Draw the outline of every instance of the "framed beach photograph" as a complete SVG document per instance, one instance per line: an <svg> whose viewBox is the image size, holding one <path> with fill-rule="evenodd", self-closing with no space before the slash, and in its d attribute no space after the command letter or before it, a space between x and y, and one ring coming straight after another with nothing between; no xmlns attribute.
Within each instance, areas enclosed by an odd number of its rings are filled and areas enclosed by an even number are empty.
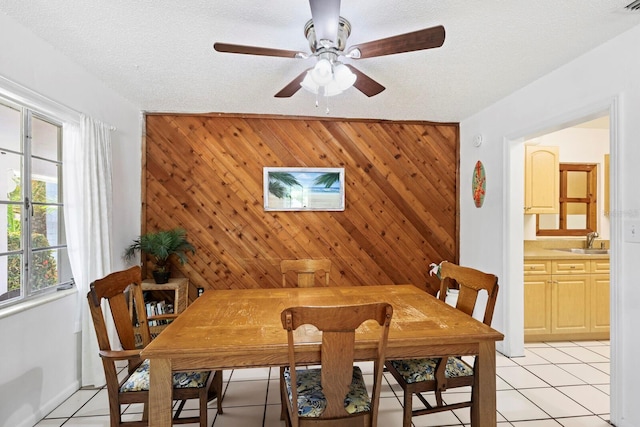
<svg viewBox="0 0 640 427"><path fill-rule="evenodd" d="M263 167L264 209L268 211L345 211L344 168L281 167Z"/></svg>

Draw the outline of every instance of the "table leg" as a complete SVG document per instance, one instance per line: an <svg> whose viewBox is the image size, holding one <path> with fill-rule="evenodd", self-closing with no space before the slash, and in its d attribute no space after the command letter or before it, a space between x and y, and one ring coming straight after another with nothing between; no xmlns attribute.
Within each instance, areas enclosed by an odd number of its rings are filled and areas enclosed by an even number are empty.
<svg viewBox="0 0 640 427"><path fill-rule="evenodd" d="M171 407L172 401L172 384L171 359L150 359L150 380L149 403L149 425L156 427L172 427L172 411Z"/></svg>
<svg viewBox="0 0 640 427"><path fill-rule="evenodd" d="M490 341L480 342L478 354L475 367L475 382L473 396L473 403L471 413L471 427L481 427L496 426L497 421L496 410L496 371L495 342Z"/></svg>

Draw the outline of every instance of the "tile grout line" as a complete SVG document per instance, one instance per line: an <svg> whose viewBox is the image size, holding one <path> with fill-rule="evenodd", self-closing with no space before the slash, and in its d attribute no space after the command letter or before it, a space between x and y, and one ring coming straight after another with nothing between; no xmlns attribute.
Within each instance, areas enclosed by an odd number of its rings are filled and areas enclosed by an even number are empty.
<svg viewBox="0 0 640 427"><path fill-rule="evenodd" d="M596 413L565 393L557 387L550 384L542 377L530 370L534 365L521 365L516 359L506 358L513 361L513 364L505 367L519 367L539 380L549 387L523 387L517 388L498 374L497 377L513 390L517 391L519 396L548 416L548 418L525 419L515 421L509 420L496 408L498 414L503 420L500 426L514 426L513 422L554 420L561 426L560 420L583 417L593 417L608 423L609 413L603 414ZM537 346L524 346L534 355L547 363L540 363L535 366L555 366L568 374L580 380L576 375L564 369L562 365L579 365L588 367L608 377L611 375L606 371L606 363L610 363L610 359L603 355L607 351L597 352L588 347L606 346L610 344L600 341L596 342L590 341L582 344L570 341L567 345L554 345L547 343ZM540 406L523 394L521 390L540 389L542 388L552 388L561 393L581 408L584 408L589 415L571 415L554 418ZM78 413L94 399L96 399L101 390L105 388L104 386L96 389L83 389L87 390L94 390L90 397L75 410L72 415L55 418L43 418L45 419L62 421L61 426L69 425L79 418L91 419L91 416L79 416ZM547 358L536 353L535 349L554 349L578 361L575 363L553 363ZM275 385L271 383L271 376L273 368L269 368L267 377L266 391L262 405L262 427L268 427L271 420L267 420L267 412L269 408L269 393L273 391ZM604 362L585 362L563 350L565 348L580 348L598 356L608 360ZM385 380L391 392L387 398L395 399L394 403L389 402L390 406L397 404L402 411L402 398L394 388L391 380L385 375ZM611 383L596 383L586 382L582 384L570 384L561 387L575 387L587 385L592 389L610 397L610 394L596 386L608 386ZM237 372L230 370L229 376L223 389L222 400L226 395L232 381L245 381L242 377L235 380ZM458 423L446 425L450 426L466 426L456 411L451 411ZM219 419L216 411L211 426L213 427ZM593 365L598 363L602 363L601 368ZM412 422L413 427L417 424ZM261 380L263 378L255 378Z"/></svg>

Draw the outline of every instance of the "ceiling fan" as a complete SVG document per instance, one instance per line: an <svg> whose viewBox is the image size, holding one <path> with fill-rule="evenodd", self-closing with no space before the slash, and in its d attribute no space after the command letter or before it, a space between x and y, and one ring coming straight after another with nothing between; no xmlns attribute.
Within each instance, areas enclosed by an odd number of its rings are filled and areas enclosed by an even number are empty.
<svg viewBox="0 0 640 427"><path fill-rule="evenodd" d="M312 18L305 25L304 32L310 46L311 53L279 49L214 42L214 49L220 52L303 59L316 58L316 65L304 71L274 96L280 98L291 97L302 87L314 93L324 96L336 95L352 85L357 89L369 97L374 96L385 90L383 86L351 65L341 63L340 58L361 59L434 48L442 46L445 39L445 30L443 26L437 26L356 45L347 48L346 43L351 31L351 23L339 15L341 0L309 0Z"/></svg>

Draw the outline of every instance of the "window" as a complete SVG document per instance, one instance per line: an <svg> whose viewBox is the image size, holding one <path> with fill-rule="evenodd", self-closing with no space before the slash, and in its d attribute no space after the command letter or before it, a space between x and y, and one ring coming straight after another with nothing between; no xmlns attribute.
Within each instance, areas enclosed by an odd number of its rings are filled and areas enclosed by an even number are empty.
<svg viewBox="0 0 640 427"><path fill-rule="evenodd" d="M560 163L559 214L538 214L537 219L537 236L582 236L597 229L597 164L584 164Z"/></svg>
<svg viewBox="0 0 640 427"><path fill-rule="evenodd" d="M3 226L0 235L0 307L12 304L54 290L60 285L73 283L67 249L64 224L62 190L62 125L54 119L22 106L0 98L0 222Z"/></svg>

